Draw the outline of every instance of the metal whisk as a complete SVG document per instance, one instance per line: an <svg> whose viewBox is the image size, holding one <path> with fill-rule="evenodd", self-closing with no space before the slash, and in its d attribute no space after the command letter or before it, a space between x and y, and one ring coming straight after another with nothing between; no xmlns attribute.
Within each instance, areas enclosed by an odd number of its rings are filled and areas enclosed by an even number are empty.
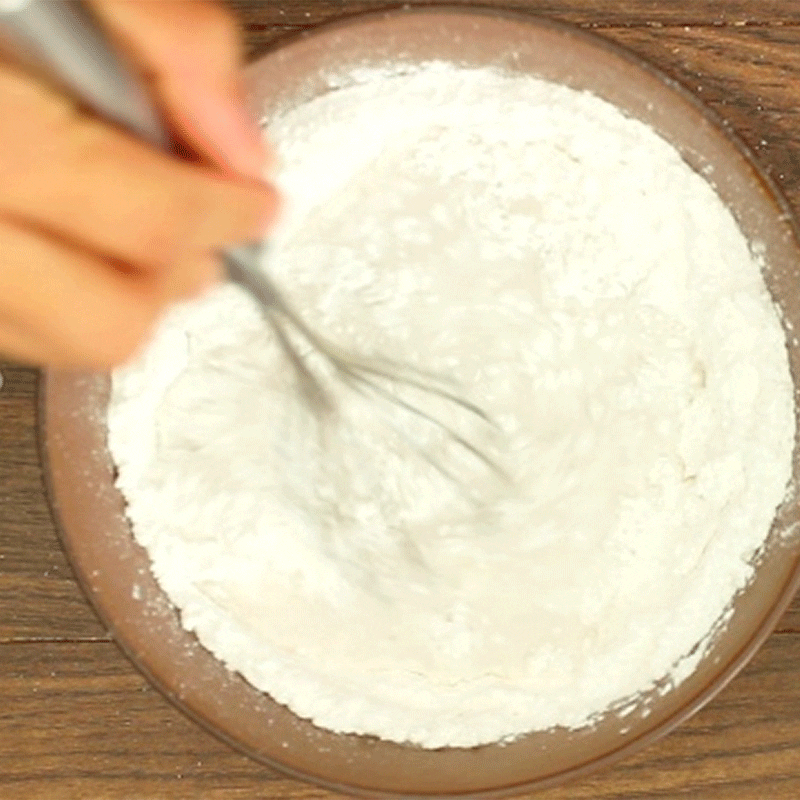
<svg viewBox="0 0 800 800"><path fill-rule="evenodd" d="M56 2L49 0L0 0L0 44L36 74L69 92L99 115L118 124L167 151L172 149L170 136L141 81L109 41L85 4L76 1ZM388 387L402 385L435 395L454 404L482 422L492 424L484 410L457 394L452 383L443 377L393 361L361 358L340 348L312 329L292 308L262 270L263 244L254 243L226 250L222 255L229 279L243 288L258 302L296 374L299 391L312 410L322 415L334 409L333 397L314 373L293 341L292 336L300 335L347 385L383 398L434 425L451 440L499 476L506 476L497 462L444 421L399 396ZM457 481L445 465L428 459L443 474Z"/></svg>
<svg viewBox="0 0 800 800"><path fill-rule="evenodd" d="M445 377L394 361L364 358L341 348L311 328L284 299L267 275L251 265L260 263L262 244L249 244L226 251L223 256L230 279L245 289L257 300L281 347L294 369L301 394L310 407L320 415L336 410L333 399L292 341L291 332L299 333L317 353L325 359L339 378L350 387L379 396L436 426L453 442L459 445L498 475L505 478L506 474L498 463L447 423L389 390L383 381L396 385L403 385L435 395L454 404L488 425L495 425L490 417L478 406L456 392L452 382ZM447 477L456 478L441 464L432 460L432 464Z"/></svg>

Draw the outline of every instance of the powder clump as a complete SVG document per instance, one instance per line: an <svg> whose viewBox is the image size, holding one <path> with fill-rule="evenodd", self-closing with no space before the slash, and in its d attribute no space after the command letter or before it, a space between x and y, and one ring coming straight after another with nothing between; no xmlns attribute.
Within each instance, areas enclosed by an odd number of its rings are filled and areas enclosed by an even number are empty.
<svg viewBox="0 0 800 800"><path fill-rule="evenodd" d="M435 427L390 405L339 389L340 420L334 425L317 424L292 387L292 373L250 299L228 286L169 315L141 359L114 374L108 437L136 538L147 548L159 582L203 644L250 682L323 727L434 747L477 745L555 726L577 727L664 681L676 683L690 673L737 590L746 585L790 476L794 428L793 392L781 325L747 241L713 190L653 131L594 96L524 76L433 63L405 74L369 72L268 122L283 161L279 181L289 201L266 267L306 317L343 345L452 375L500 426L498 433L432 398L412 397L502 461L513 482L499 481ZM457 472L458 483L445 478L416 448Z"/></svg>

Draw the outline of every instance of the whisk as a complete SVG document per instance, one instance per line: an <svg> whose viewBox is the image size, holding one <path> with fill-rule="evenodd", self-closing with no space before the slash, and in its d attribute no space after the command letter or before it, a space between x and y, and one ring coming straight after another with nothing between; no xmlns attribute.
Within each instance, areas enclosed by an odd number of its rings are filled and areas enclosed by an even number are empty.
<svg viewBox="0 0 800 800"><path fill-rule="evenodd" d="M335 411L333 399L292 341L291 334L300 334L319 356L324 358L343 382L354 389L369 392L387 400L436 426L453 442L460 446L499 476L507 477L499 463L446 422L404 399L381 383L382 378L390 384L402 384L449 401L483 422L494 427L495 423L485 411L456 392L452 382L446 377L398 362L380 358L366 358L344 350L311 328L283 298L267 275L247 265L258 264L263 246L257 243L245 245L226 251L223 255L230 278L245 289L258 301L285 354L294 368L300 392L310 407L319 414ZM440 462L429 459L430 463L447 477L456 479Z"/></svg>
<svg viewBox="0 0 800 800"><path fill-rule="evenodd" d="M102 117L109 119L165 150L172 150L171 138L144 87L122 55L117 52L83 3L45 0L0 0L0 40L23 64L70 93ZM446 378L392 360L360 357L341 348L310 327L291 306L261 268L265 247L258 242L224 250L222 257L229 279L247 291L259 304L282 349L294 369L300 394L314 412L323 415L336 410L332 394L310 367L294 340L299 334L330 366L334 374L350 387L381 397L436 426L444 435L498 475L506 476L498 463L449 424L399 395L396 389L404 385L452 403L485 424L494 424L482 409L457 393L455 385ZM444 464L427 458L443 475L457 480Z"/></svg>

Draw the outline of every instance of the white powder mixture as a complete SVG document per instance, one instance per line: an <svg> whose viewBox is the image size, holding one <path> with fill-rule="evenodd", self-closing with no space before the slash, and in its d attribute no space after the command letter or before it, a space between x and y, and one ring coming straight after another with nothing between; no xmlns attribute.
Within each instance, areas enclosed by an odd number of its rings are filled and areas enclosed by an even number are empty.
<svg viewBox="0 0 800 800"><path fill-rule="evenodd" d="M499 433L428 397L413 397L499 459L514 481L505 486L434 427L390 405L340 389L341 420L319 426L293 390L293 374L251 300L231 286L172 313L140 360L114 374L108 436L136 537L149 551L157 579L205 646L253 684L323 727L434 747L485 743L559 725L577 727L666 680L676 684L692 671L736 591L746 584L789 479L794 432L793 395L781 325L748 244L714 191L654 132L595 97L531 78L435 63L408 74L369 72L269 122L283 162L280 178L289 206L266 266L306 317L340 343L451 374L499 424ZM461 487L439 474L409 443L415 442L461 476Z"/></svg>

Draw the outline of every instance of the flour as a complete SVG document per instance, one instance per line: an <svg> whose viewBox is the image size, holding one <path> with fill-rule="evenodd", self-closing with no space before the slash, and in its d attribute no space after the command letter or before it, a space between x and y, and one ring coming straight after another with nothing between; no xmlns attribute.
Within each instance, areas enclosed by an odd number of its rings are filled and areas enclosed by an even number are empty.
<svg viewBox="0 0 800 800"><path fill-rule="evenodd" d="M255 685L323 727L434 747L485 743L556 725L576 727L664 682L675 684L691 673L736 591L746 585L790 475L794 428L792 386L781 327L745 238L710 187L658 135L593 96L526 77L433 64L407 75L369 74L269 121L283 161L280 176L288 207L266 266L306 317L344 345L451 374L499 424L498 432L429 397L413 398L501 460L514 481L506 486L433 426L389 405L339 388L340 421L318 425L296 397L292 373L251 301L232 286L172 312L141 359L114 374L108 438L136 537L147 549L162 586L205 646ZM463 486L447 480L413 449L412 442L459 473Z"/></svg>

